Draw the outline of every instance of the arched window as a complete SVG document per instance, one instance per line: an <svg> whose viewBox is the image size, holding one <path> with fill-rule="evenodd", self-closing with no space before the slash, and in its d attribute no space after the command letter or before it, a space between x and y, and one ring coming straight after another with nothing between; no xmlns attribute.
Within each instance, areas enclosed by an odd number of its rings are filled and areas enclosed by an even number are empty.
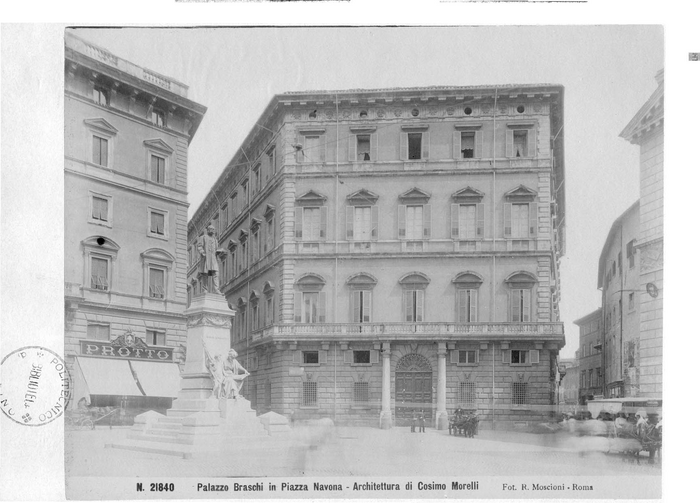
<svg viewBox="0 0 700 503"><path fill-rule="evenodd" d="M372 291L377 283L377 279L373 276L367 273L357 273L348 278L347 283L348 287L351 291L350 318L352 323L368 323L372 321Z"/></svg>
<svg viewBox="0 0 700 503"><path fill-rule="evenodd" d="M107 291L114 290L116 286L117 270L117 263L116 259L120 248L115 242L108 238L101 236L92 236L82 241L85 260L84 267L84 287L99 291Z"/></svg>
<svg viewBox="0 0 700 503"><path fill-rule="evenodd" d="M510 293L509 297L510 301L508 321L513 322L528 322L532 321L532 290L537 281L533 274L522 271L511 275L506 279L506 283L510 289Z"/></svg>
<svg viewBox="0 0 700 503"><path fill-rule="evenodd" d="M152 299L159 299L164 300L174 298L174 284L170 279L172 267L176 259L170 253L164 250L155 248L152 248L141 253L143 272L143 296Z"/></svg>
<svg viewBox="0 0 700 503"><path fill-rule="evenodd" d="M419 272L414 272L406 275L399 280L399 284L403 287L403 315L402 320L408 322L422 322L425 318L424 313L425 309L425 297L424 293L430 281L427 276Z"/></svg>
<svg viewBox="0 0 700 503"><path fill-rule="evenodd" d="M478 321L478 290L483 282L481 276L476 273L471 271L467 271L459 274L451 281L455 286L456 316L457 323L472 323Z"/></svg>
<svg viewBox="0 0 700 503"><path fill-rule="evenodd" d="M326 292L322 291L326 281L320 276L312 273L304 275L295 282L296 290L294 294L294 319L296 323L326 323Z"/></svg>

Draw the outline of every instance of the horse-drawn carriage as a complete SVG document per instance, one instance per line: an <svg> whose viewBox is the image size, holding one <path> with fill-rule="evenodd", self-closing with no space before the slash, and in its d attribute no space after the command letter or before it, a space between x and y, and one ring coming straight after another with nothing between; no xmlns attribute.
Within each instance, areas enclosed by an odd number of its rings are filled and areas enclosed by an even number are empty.
<svg viewBox="0 0 700 503"><path fill-rule="evenodd" d="M478 432L478 418L475 412L465 412L458 408L454 415L449 418L448 429L450 435L463 435L469 438L473 438Z"/></svg>

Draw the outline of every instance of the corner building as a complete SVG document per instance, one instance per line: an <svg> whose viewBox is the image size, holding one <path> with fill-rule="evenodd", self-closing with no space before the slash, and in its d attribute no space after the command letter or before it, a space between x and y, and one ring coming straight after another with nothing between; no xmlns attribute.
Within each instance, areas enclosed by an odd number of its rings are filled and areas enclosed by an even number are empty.
<svg viewBox="0 0 700 503"><path fill-rule="evenodd" d="M186 340L187 222L187 150L207 109L187 98L188 86L134 64L67 32L65 36L65 215L65 357L74 380L73 406L82 398L94 406L124 406L130 409L166 409L179 390L179 368Z"/></svg>
<svg viewBox="0 0 700 503"><path fill-rule="evenodd" d="M479 412L483 427L525 426L550 414L555 402L556 359L565 339L559 316L559 260L564 252L564 210L563 87L556 85L445 87L288 93L274 97L189 223L190 296L202 292L197 276L197 243L210 222L217 228L220 244L229 252L220 262L221 289L236 314L230 341L251 374L244 391L259 412L270 410L298 419L329 417L341 423L389 426L406 424L414 414L425 414L427 423L445 429L448 415L459 406Z"/></svg>

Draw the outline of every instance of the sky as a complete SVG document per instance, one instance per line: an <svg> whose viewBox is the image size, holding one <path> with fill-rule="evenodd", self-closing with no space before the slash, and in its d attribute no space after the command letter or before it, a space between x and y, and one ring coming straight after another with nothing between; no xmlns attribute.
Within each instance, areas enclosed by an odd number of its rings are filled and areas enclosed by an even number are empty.
<svg viewBox="0 0 700 503"><path fill-rule="evenodd" d="M639 198L639 147L626 142L618 135L656 88L655 73L664 67L664 34L662 26L605 26L297 28L206 28L182 29L160 28L78 29L73 32L125 59L188 84L189 98L209 108L189 149L189 212L190 218L275 94L291 91L448 85L456 86L549 83L565 86L564 115L567 249L561 261L561 318L565 325L567 343L560 356L572 358L578 345L578 328L573 322L601 306L601 294L597 287L597 260L613 221Z"/></svg>

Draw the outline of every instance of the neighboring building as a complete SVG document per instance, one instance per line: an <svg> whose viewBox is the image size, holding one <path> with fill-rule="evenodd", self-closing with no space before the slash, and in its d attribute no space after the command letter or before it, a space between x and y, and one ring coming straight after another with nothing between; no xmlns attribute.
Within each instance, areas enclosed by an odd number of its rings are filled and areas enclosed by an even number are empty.
<svg viewBox="0 0 700 503"><path fill-rule="evenodd" d="M579 348L576 355L578 365L579 383L578 403L584 405L589 401L603 396L603 373L602 358L603 336L602 309L601 308L573 322L579 326Z"/></svg>
<svg viewBox="0 0 700 503"><path fill-rule="evenodd" d="M430 423L446 426L446 413L460 407L477 410L485 427L539 422L555 408L557 359L565 337L559 317L559 260L564 252L564 189L563 86L544 85L445 87L399 89L298 92L275 96L192 218L188 228L191 296L202 292L197 277L197 242L210 222L216 226L221 245L229 252L220 262L222 290L236 314L230 341L251 373L243 391L259 412L271 410L296 418L331 417L340 423L402 425L416 413L427 413Z"/></svg>
<svg viewBox="0 0 700 503"><path fill-rule="evenodd" d="M560 359L559 364L559 368L563 367L566 371L566 373L559 383L559 410L562 412L568 412L576 409L573 407L579 404L579 361L575 358L569 359Z"/></svg>
<svg viewBox="0 0 700 503"><path fill-rule="evenodd" d="M65 342L66 361L75 381L74 406L81 397L98 406L125 405L135 408L166 408L179 387L178 362L186 341L186 300L187 150L206 109L187 98L187 85L135 65L67 32L65 38Z"/></svg>
<svg viewBox="0 0 700 503"><path fill-rule="evenodd" d="M639 339L639 395L647 397L662 397L663 305L663 161L664 147L664 69L656 74L658 87L652 95L622 132L620 136L633 144L640 146L640 228L636 247L639 251L639 280L641 292L638 310L640 314Z"/></svg>
<svg viewBox="0 0 700 503"><path fill-rule="evenodd" d="M639 201L637 201L620 216L613 223L599 258L598 279L598 287L602 292L602 363L604 370L605 396L610 398L639 396L640 387L640 334L639 330L640 316L639 304L641 295L639 279L640 264L635 245L639 235Z"/></svg>

